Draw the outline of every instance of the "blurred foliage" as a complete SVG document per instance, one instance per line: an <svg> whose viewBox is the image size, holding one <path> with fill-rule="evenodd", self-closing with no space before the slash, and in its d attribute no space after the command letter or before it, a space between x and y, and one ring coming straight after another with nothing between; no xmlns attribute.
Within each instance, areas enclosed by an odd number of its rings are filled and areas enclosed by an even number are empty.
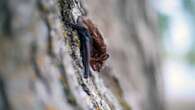
<svg viewBox="0 0 195 110"><path fill-rule="evenodd" d="M193 15L195 15L195 1L193 0L183 0L183 3L184 9L187 9L185 10L189 12Z"/></svg>
<svg viewBox="0 0 195 110"><path fill-rule="evenodd" d="M165 32L168 27L169 23L169 17L164 14L158 13L159 22L159 26L161 34L161 35Z"/></svg>
<svg viewBox="0 0 195 110"><path fill-rule="evenodd" d="M183 6L187 13L189 13L192 18L190 19L192 23L195 23L195 19L194 21L195 15L195 0L183 0ZM195 48L194 50L195 42L195 38L193 37L191 37L192 41L193 42L190 51L187 53L186 58L188 62L192 65L195 65ZM195 34L193 31L192 35L194 35ZM193 27L194 29L194 25L192 25Z"/></svg>
<svg viewBox="0 0 195 110"><path fill-rule="evenodd" d="M195 65L195 51L194 50L189 52L188 53L186 56L187 60L191 65Z"/></svg>

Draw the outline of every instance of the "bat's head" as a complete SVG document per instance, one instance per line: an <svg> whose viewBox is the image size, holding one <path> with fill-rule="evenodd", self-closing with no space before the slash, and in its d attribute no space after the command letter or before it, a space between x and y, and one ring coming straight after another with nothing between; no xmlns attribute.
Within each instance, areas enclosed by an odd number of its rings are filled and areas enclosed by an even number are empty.
<svg viewBox="0 0 195 110"><path fill-rule="evenodd" d="M94 33L92 32L96 27L90 19L86 16L79 16L77 20L77 23L82 26L86 28L90 33Z"/></svg>

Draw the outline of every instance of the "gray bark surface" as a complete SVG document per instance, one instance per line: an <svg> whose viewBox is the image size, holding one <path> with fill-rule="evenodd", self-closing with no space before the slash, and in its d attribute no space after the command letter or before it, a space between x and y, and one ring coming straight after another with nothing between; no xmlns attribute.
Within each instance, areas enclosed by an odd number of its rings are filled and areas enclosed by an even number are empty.
<svg viewBox="0 0 195 110"><path fill-rule="evenodd" d="M0 110L132 110L163 110L161 100L162 95L159 89L161 83L158 79L160 75L160 59L158 49L158 34L156 30L156 17L147 0L123 0L121 1L113 0L29 0L0 0L0 89ZM87 14L97 25L102 32L109 48L110 58L103 69L100 73L92 72L93 76L87 79L83 78L83 66L81 61L79 45L80 45L77 33L70 28L65 26L63 22L75 22L79 16Z"/></svg>

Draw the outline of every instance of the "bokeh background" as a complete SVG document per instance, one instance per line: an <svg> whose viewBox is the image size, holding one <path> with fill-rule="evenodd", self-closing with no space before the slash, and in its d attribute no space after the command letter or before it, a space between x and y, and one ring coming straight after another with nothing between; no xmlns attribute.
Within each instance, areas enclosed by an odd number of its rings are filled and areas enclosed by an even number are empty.
<svg viewBox="0 0 195 110"><path fill-rule="evenodd" d="M194 106L195 100L195 1L193 0L157 0L159 1L154 1L153 5L155 8L158 14L161 33L161 44L163 48L162 52L163 60L163 64L162 68L163 72L163 76L165 87L166 100L168 105L169 110L194 110L195 108L195 104Z"/></svg>

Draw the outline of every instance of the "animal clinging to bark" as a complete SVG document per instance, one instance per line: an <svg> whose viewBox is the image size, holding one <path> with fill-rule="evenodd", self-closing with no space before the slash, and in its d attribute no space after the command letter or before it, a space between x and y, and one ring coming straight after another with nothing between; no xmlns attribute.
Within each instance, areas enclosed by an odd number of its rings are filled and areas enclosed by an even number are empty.
<svg viewBox="0 0 195 110"><path fill-rule="evenodd" d="M98 71L99 72L102 67L104 63L109 57L109 55L107 53L107 47L104 40L102 35L98 29L93 23L90 19L83 17L84 21L83 19L83 23L87 26L87 28L90 33L92 37L92 42L93 42L92 46L92 50L90 60L91 67L92 67L94 71Z"/></svg>
<svg viewBox="0 0 195 110"><path fill-rule="evenodd" d="M109 56L107 53L107 48L104 40L100 32L96 26L93 23L90 19L85 16L80 16L78 19L77 24L68 23L65 25L68 25L72 27L73 29L77 30L78 35L80 40L81 47L80 48L82 59L82 60L84 67L84 77L86 78L89 76L91 76L91 73L89 65L91 65L92 69L99 72L102 67L104 63L109 57Z"/></svg>

